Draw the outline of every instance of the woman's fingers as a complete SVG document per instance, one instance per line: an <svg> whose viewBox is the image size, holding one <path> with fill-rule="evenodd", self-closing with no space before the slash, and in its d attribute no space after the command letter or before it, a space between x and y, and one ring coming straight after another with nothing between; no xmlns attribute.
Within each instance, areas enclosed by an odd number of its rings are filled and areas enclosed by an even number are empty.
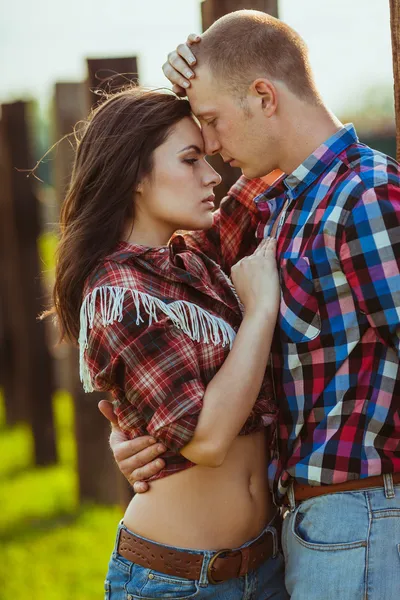
<svg viewBox="0 0 400 600"><path fill-rule="evenodd" d="M264 240L264 255L268 255L272 254L274 257L276 253L276 249L277 241L275 238L269 237Z"/></svg>
<svg viewBox="0 0 400 600"><path fill-rule="evenodd" d="M264 256L270 256L272 253L274 257L276 253L276 239L271 237L267 237L262 240L258 246L255 252L255 254L260 254Z"/></svg>

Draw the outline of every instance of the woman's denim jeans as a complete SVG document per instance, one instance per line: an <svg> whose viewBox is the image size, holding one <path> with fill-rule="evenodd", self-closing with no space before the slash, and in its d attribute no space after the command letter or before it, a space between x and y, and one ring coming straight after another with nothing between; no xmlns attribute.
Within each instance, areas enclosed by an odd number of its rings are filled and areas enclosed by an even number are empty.
<svg viewBox="0 0 400 600"><path fill-rule="evenodd" d="M165 598L171 600L211 599L220 600L289 600L284 585L284 571L282 554L278 550L274 557L268 560L260 567L243 577L232 579L216 585L209 583L207 577L207 568L214 552L209 551L189 550L195 554L201 554L203 558L203 565L200 579L196 581L172 576L134 564L117 553L117 542L109 564L109 568L105 584L105 600L129 600L158 599ZM272 531L278 548L277 531L269 525L266 529ZM119 529L128 529L121 523L118 530L117 541L119 536ZM254 539L241 546L248 546Z"/></svg>
<svg viewBox="0 0 400 600"><path fill-rule="evenodd" d="M282 540L286 566L286 586L292 600L400 600L400 485L393 486L392 476L385 476L385 487L329 494L304 501L297 508L292 504L292 509L284 519Z"/></svg>

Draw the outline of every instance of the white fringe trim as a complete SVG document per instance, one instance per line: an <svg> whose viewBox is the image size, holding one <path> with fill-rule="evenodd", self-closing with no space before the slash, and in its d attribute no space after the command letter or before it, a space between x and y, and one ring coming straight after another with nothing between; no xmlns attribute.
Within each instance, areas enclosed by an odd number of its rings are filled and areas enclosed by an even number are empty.
<svg viewBox="0 0 400 600"><path fill-rule="evenodd" d="M85 298L82 304L80 314L80 332L79 336L80 358L80 376L85 392L90 392L94 391L89 369L85 357L85 351L88 346L88 329L93 327L96 309L96 300L100 300L100 312L103 326L109 325L116 321L121 322L123 318L123 310L126 294L131 294L136 310L136 325L145 322L140 313L141 306L149 317L148 321L149 327L153 322L158 322L157 309L170 318L174 325L180 329L194 341L232 346L236 334L233 328L222 319L211 314L195 304L185 301L175 301L167 304L159 299L148 294L134 289L110 286L96 287Z"/></svg>

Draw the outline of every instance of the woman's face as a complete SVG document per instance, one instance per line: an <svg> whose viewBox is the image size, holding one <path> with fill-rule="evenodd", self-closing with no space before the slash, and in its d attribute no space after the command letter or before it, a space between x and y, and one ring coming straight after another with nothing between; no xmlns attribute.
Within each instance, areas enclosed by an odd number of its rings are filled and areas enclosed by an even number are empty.
<svg viewBox="0 0 400 600"><path fill-rule="evenodd" d="M204 146L200 128L191 117L186 117L176 124L171 131L166 141L156 149L153 155L153 169L151 174L142 181L135 199L135 216L146 227L153 227L161 233L165 231L166 241L177 230L198 230L211 228L213 221L212 212L214 208L213 188L221 182L221 176L205 161Z"/></svg>

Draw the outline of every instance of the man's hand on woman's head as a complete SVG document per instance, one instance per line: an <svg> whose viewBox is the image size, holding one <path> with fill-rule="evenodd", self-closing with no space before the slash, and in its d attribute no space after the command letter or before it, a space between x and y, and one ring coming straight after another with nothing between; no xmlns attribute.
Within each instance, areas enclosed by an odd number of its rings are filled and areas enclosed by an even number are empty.
<svg viewBox="0 0 400 600"><path fill-rule="evenodd" d="M193 67L196 63L196 59L190 48L192 45L201 41L201 37L196 34L190 34L185 43L181 44L172 52L167 56L167 61L162 68L165 75L173 85L172 89L178 96L186 96L186 91L190 84L190 79L195 76L194 71L189 67Z"/></svg>
<svg viewBox="0 0 400 600"><path fill-rule="evenodd" d="M141 436L131 440L126 435L118 426L118 422L113 410L112 403L106 400L101 400L98 405L99 411L111 422L110 446L119 469L124 476L133 487L135 493L141 493L146 492L149 488L149 484L145 481L162 470L165 465L165 461L158 457L166 451L165 447L150 436Z"/></svg>

